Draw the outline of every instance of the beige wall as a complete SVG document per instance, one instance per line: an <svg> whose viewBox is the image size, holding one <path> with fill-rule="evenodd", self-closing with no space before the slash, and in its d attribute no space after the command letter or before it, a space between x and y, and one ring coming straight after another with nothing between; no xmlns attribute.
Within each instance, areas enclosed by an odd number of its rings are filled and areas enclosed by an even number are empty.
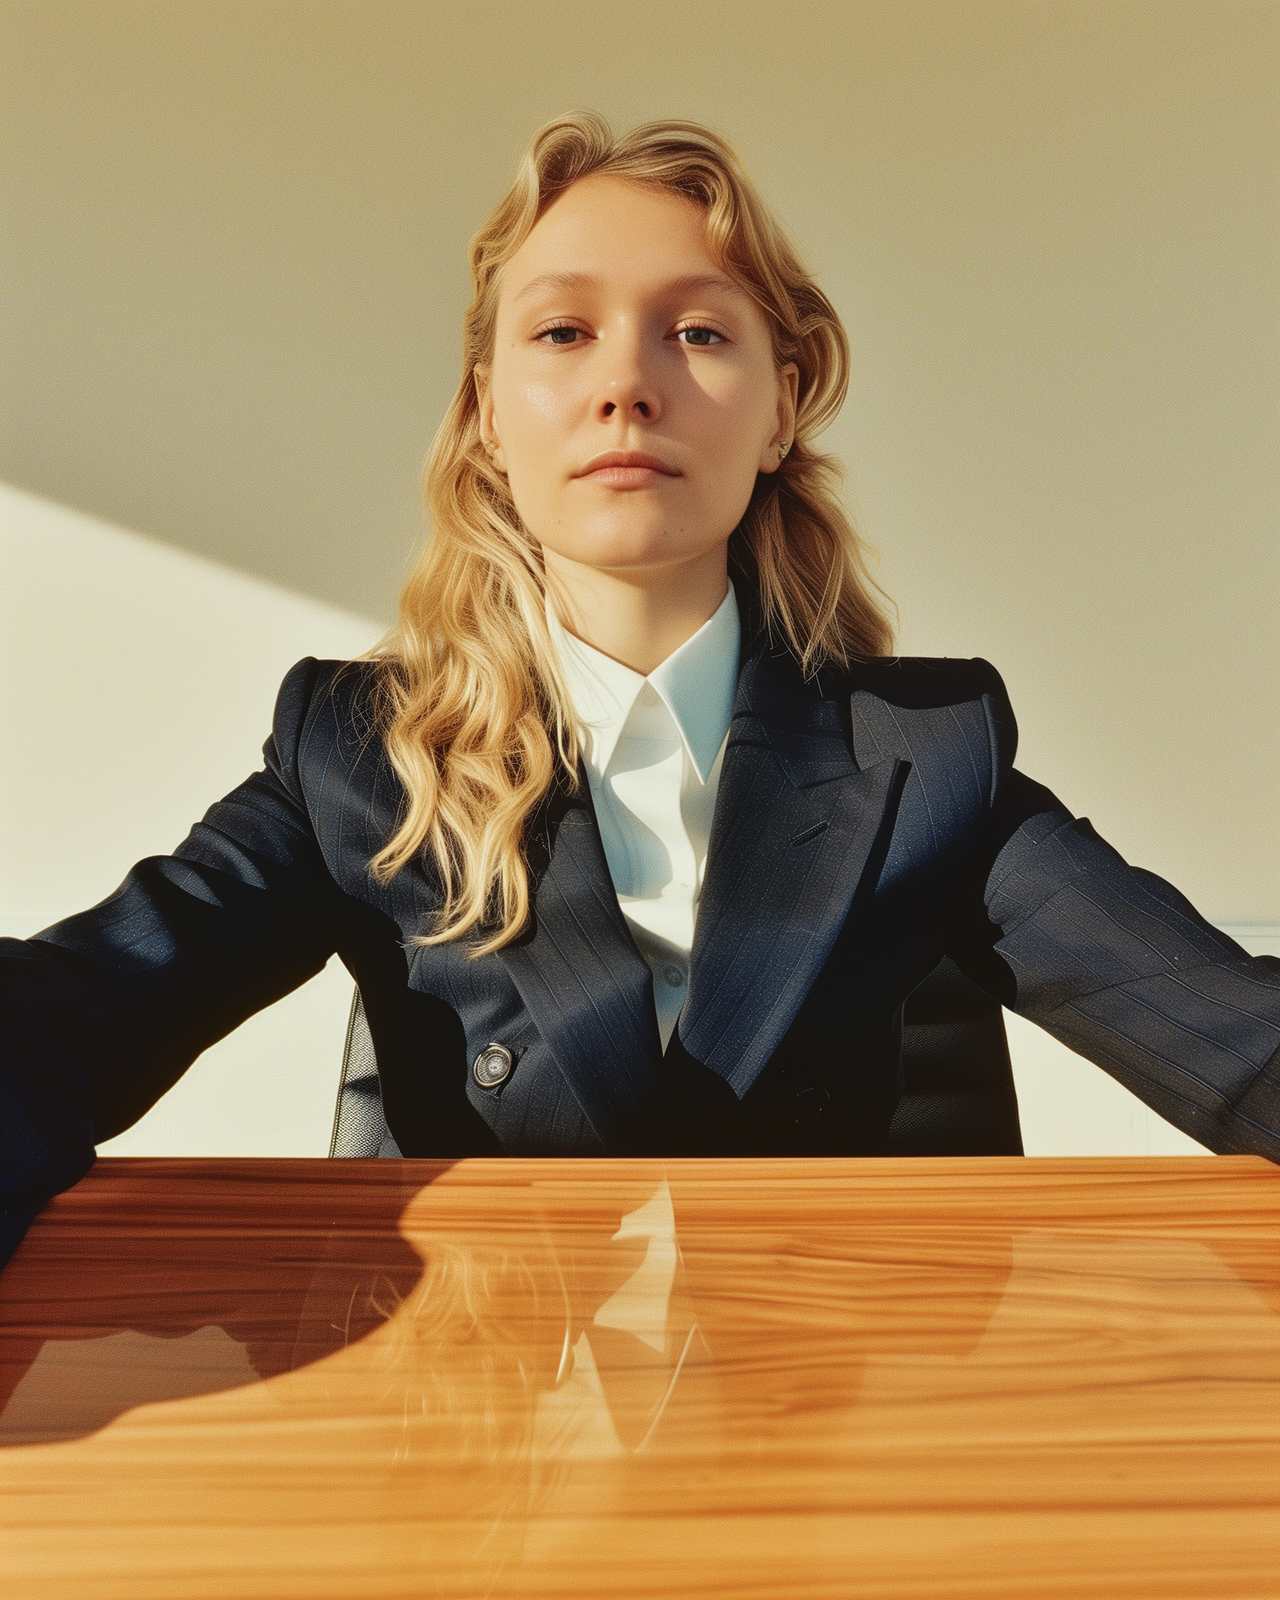
<svg viewBox="0 0 1280 1600"><path fill-rule="evenodd" d="M1276 462L1277 27L1275 0L1156 0L734 4L650 2L642 9L563 4L0 2L0 134L3 144L0 478L329 602L377 617L389 614L417 526L417 466L455 380L466 239L503 188L530 130L564 107L589 103L622 120L677 113L707 120L734 137L847 317L855 350L852 396L831 437L901 613L905 650L988 656L1006 673L1024 729L1024 763L1134 858L1172 877L1212 917L1252 923L1279 919L1280 758L1273 710L1280 594Z"/></svg>
<svg viewBox="0 0 1280 1600"><path fill-rule="evenodd" d="M904 649L990 657L1006 673L1024 729L1024 762L1130 856L1174 879L1213 918L1247 924L1279 921L1280 758L1274 710L1280 593L1276 453L1277 6L1270 0L819 4L592 4L68 3L1 4L0 478L294 591L373 618L389 614L415 531L417 465L454 381L466 238L502 190L530 130L566 106L592 104L621 120L680 113L709 121L734 137L846 316L856 352L850 403L831 436L902 616Z"/></svg>

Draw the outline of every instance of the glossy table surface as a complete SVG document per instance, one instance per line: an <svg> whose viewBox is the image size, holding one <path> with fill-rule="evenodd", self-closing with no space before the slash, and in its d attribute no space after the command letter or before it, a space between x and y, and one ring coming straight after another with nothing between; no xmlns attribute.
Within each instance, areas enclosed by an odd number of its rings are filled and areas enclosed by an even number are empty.
<svg viewBox="0 0 1280 1600"><path fill-rule="evenodd" d="M1280 1171L1258 1158L1179 1159L584 1162L104 1161L44 1212L0 1281L0 1594L26 1600L295 1600L496 1596L834 1600L838 1597L1152 1597L1280 1596Z"/></svg>

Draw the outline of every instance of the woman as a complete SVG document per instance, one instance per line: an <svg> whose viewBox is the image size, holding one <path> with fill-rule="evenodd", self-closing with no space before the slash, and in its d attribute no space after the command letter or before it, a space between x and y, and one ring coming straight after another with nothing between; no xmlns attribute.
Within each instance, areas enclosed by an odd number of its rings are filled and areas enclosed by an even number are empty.
<svg viewBox="0 0 1280 1600"><path fill-rule="evenodd" d="M374 1038L385 1118L400 1152L417 1154L878 1153L898 1096L901 1003L946 953L1000 1001L1041 1023L1209 1147L1280 1155L1280 970L1242 952L1158 878L1130 867L1046 791L1012 769L1016 726L999 675L985 662L892 658L885 611L835 493L836 469L812 442L843 399L848 353L842 327L721 139L689 123L652 124L619 139L588 114L560 119L538 134L514 187L473 242L463 379L426 469L433 533L384 647L355 665L303 660L283 683L264 768L212 809L173 856L141 862L105 904L5 950L4 1178L12 1230L89 1167L93 1146L138 1118L209 1044L319 970L336 950L358 980Z"/></svg>

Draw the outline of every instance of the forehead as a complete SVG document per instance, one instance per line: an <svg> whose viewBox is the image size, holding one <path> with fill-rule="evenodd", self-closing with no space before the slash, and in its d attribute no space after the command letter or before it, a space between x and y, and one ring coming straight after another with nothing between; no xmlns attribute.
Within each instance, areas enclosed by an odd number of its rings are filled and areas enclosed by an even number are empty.
<svg viewBox="0 0 1280 1600"><path fill-rule="evenodd" d="M509 261L503 274L502 297L509 302L559 288L647 284L664 280L696 280L711 293L740 294L738 286L719 269L708 248L704 213L696 203L680 195L597 173L574 184L550 206Z"/></svg>

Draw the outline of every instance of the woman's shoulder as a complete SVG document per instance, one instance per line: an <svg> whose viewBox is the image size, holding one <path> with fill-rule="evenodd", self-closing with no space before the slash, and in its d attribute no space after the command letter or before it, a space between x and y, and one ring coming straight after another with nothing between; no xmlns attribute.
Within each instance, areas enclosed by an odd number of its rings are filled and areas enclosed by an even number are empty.
<svg viewBox="0 0 1280 1600"><path fill-rule="evenodd" d="M870 659L856 664L851 673L851 705L854 737L860 760L895 754L914 763L948 771L958 766L983 771L992 786L1011 765L1017 748L1017 725L1004 683L996 668L984 658L945 658L900 656Z"/></svg>
<svg viewBox="0 0 1280 1600"><path fill-rule="evenodd" d="M354 758L368 745L379 725L378 687L385 667L382 661L364 659L350 660L305 658L295 663L284 676L277 695L271 736L280 752L296 751L299 758L328 750Z"/></svg>
<svg viewBox="0 0 1280 1600"><path fill-rule="evenodd" d="M386 663L379 659L331 659L304 657L288 669L281 683L277 697L277 713L305 717L319 702L349 708L367 701L385 671Z"/></svg>
<svg viewBox="0 0 1280 1600"><path fill-rule="evenodd" d="M1008 701L1002 676L990 662L981 657L967 658L913 656L886 656L860 659L851 669L851 689L854 694L873 695L905 709L940 708L989 696Z"/></svg>

